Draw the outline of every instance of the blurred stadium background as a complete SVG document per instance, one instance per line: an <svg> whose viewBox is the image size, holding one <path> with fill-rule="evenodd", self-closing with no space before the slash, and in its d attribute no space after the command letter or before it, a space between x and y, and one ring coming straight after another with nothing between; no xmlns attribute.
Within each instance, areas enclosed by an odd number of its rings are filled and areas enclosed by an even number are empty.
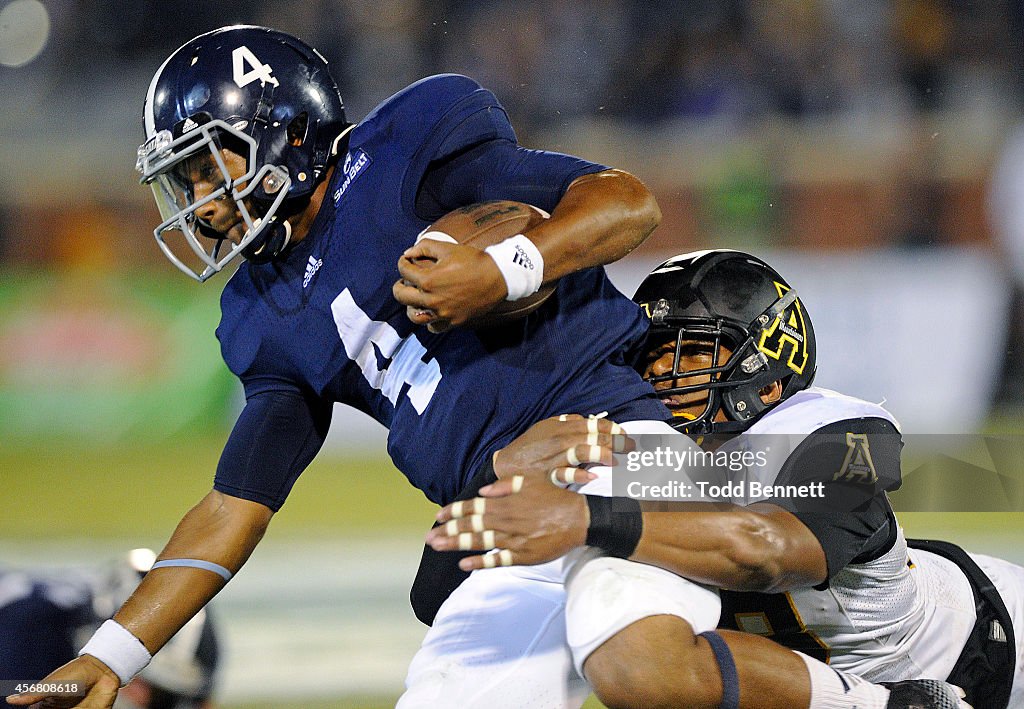
<svg viewBox="0 0 1024 709"><path fill-rule="evenodd" d="M654 188L666 218L648 244L610 270L627 293L663 255L712 246L753 250L777 265L808 301L820 337L819 383L889 405L911 433L1021 433L1024 421L1024 2L1013 0L594 0L475 2L468 0L115 1L108 0L0 0L0 516L0 562L17 566L82 565L108 561L132 546L161 546L181 514L207 490L241 393L220 361L216 340L218 281L199 287L164 263L150 233L158 217L148 191L135 183L134 151L141 138L141 104L152 73L167 54L194 35L234 21L269 25L297 34L320 49L332 63L353 120L408 83L430 73L455 70L478 78L504 101L525 145L563 150L631 170ZM217 600L228 648L219 700L233 707L386 707L400 693L405 667L423 634L405 599L432 510L383 457L383 432L374 424L340 412L327 450L307 472L247 568ZM969 481L952 480L950 492L972 509L1006 509L1003 513L911 512L902 517L910 535L936 535L1021 561L1020 477L1009 479L1010 506L990 507Z"/></svg>

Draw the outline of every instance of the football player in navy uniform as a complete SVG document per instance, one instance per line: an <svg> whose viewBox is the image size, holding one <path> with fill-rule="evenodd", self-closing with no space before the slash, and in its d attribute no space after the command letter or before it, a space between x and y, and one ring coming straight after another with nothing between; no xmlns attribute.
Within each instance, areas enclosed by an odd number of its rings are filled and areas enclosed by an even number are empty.
<svg viewBox="0 0 1024 709"><path fill-rule="evenodd" d="M409 481L439 505L473 493L488 477L494 454L534 422L572 410L635 424L634 431L672 432L664 405L625 359L648 327L640 309L611 286L600 266L623 256L646 238L660 217L649 190L627 173L564 155L521 147L497 98L470 79L455 75L430 76L393 95L356 125L348 123L337 88L322 57L295 37L264 28L237 25L196 37L173 53L156 72L144 103L146 141L139 149L138 168L153 190L163 220L154 232L159 245L177 267L201 281L240 261L224 288L219 336L225 361L245 386L246 404L225 446L211 493L185 516L138 591L85 645L79 658L50 676L82 679L93 691L81 706L108 707L118 685L127 682L187 619L199 611L245 562L298 477L323 443L335 401L352 405L389 427L388 452ZM402 706L471 705L572 706L590 691L573 664L562 616L567 564L553 564L544 574L508 568L509 556L498 552L487 557L498 568L464 582L446 604L411 669ZM434 220L456 208L494 198L529 202L551 214L544 222L485 250L416 238ZM719 616L716 592L668 573L674 605L655 609L685 617L696 630L712 630ZM458 327L502 301L526 298L547 283L556 287L543 306L520 321L487 331ZM610 456L616 423L584 417L570 423L588 434L582 461ZM653 611L645 605L623 603L589 644ZM23 705L42 697L27 694L10 701Z"/></svg>
<svg viewBox="0 0 1024 709"><path fill-rule="evenodd" d="M819 481L839 490L849 505L815 505L796 497L734 499L711 510L648 504L637 508L643 530L629 557L722 588L722 628L759 633L841 670L883 683L922 677L941 678L965 689L969 703L994 709L1024 706L1024 653L1013 631L1024 626L1024 568L986 555L968 554L950 543L905 539L884 491L899 486L901 437L896 420L883 407L810 385L815 369L815 341L810 319L795 291L776 271L758 258L735 251L710 251L674 257L652 271L634 296L653 320L641 367L672 411L678 429L710 439L723 435L758 450L770 447L783 450L758 476L781 486ZM691 705L706 692L704 659L690 640L680 643L679 618L646 618L613 637L584 661L586 675L609 706ZM562 556L586 542L588 510L578 496L531 477L514 496L504 481L482 491L492 498L479 524L492 531L492 542L507 549L516 563L535 563ZM436 549L449 549L469 525L454 520L449 507L429 537ZM902 682L892 691L930 707L946 691L939 685ZM582 567L576 578L621 572L622 560L601 558ZM569 587L569 604L596 604L597 582L578 587ZM552 444L548 450L535 443L531 453L542 458L565 444ZM462 559L463 569L480 568L481 556ZM545 436L556 437L559 423L545 422ZM738 681L743 682L745 656L737 655ZM485 548L478 537L467 547Z"/></svg>
<svg viewBox="0 0 1024 709"><path fill-rule="evenodd" d="M106 619L111 616L136 587L156 556L150 549L136 549L116 563L87 568L34 569L0 568L0 679L22 682L38 681L54 667L74 659L77 648ZM204 609L185 625L142 672L120 691L114 709L211 709L220 657L220 647L215 623L211 614ZM0 707L10 706L0 699Z"/></svg>
<svg viewBox="0 0 1024 709"><path fill-rule="evenodd" d="M83 706L107 706L118 689L241 568L328 432L333 404L340 401L365 412L389 428L388 453L410 482L439 505L452 501L495 452L535 421L571 410L663 424L666 408L624 359L626 351L647 327L640 309L611 285L600 265L622 257L646 238L661 218L655 199L639 180L625 172L566 155L521 147L496 96L467 77L449 74L427 77L387 99L356 125L349 122L326 62L314 49L292 36L267 28L233 25L196 37L172 53L155 73L144 103L145 142L139 149L137 167L153 190L162 220L155 230L156 242L175 266L202 282L228 266L238 266L224 286L219 336L224 360L244 385L246 404L225 446L212 491L187 513L136 594L93 636L78 659L55 675L84 677L94 690ZM417 238L424 228L455 208L496 198L527 202L551 214L541 224L485 250ZM555 291L536 312L505 327L486 331L457 327L502 301L523 298L554 282ZM611 423L580 421L608 444ZM11 701L23 704L40 698L29 694Z"/></svg>

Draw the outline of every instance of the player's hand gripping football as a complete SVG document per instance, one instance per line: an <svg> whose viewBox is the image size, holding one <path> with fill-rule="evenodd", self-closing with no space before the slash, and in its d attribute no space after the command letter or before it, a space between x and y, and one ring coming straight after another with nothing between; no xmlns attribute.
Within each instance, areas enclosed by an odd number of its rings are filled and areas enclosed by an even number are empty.
<svg viewBox="0 0 1024 709"><path fill-rule="evenodd" d="M33 706L39 709L66 709L74 707L85 709L110 709L117 698L120 682L116 674L103 663L89 655L82 655L53 671L37 684L59 688L77 685L78 690L73 697L58 691L50 692L22 693L6 697L7 704L15 706Z"/></svg>
<svg viewBox="0 0 1024 709"><path fill-rule="evenodd" d="M491 257L483 251L471 246L443 242L432 239L423 239L406 251L399 260L398 267L402 278L393 285L394 298L407 307L407 315L412 322L427 326L431 332L442 332L488 312L507 297L507 288L501 273Z"/></svg>

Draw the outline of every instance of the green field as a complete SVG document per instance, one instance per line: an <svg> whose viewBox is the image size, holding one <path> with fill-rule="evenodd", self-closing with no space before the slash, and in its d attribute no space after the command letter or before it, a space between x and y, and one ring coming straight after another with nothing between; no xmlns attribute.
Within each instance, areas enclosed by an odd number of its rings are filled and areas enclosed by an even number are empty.
<svg viewBox="0 0 1024 709"><path fill-rule="evenodd" d="M107 539L160 547L184 511L209 490L223 438L211 437L99 449L75 445L0 445L0 468L5 514L0 517L0 541L60 542L64 540ZM391 537L412 539L421 535L431 520L435 507L405 481L386 458L369 451L365 457L346 457L325 453L303 474L288 501L271 526L274 539ZM962 543L972 550L1003 554L1024 562L1018 547L1024 535L1024 513L901 513L900 518L908 536L940 537ZM295 701L231 704L232 709L373 709L393 706L395 697L349 697L320 700L297 697ZM592 698L587 709L602 706Z"/></svg>
<svg viewBox="0 0 1024 709"><path fill-rule="evenodd" d="M98 449L78 445L54 446L3 445L0 449L0 466L5 513L0 519L0 539L106 538L152 540L166 539L184 512L210 490L223 439L210 437L128 447L121 446ZM271 524L274 537L300 536L309 534L359 536L424 530L436 509L396 471L387 458L372 450L365 457L351 458L322 454L301 477L287 502Z"/></svg>
<svg viewBox="0 0 1024 709"><path fill-rule="evenodd" d="M131 447L123 445L99 449L72 444L68 446L11 444L0 447L0 467L5 513L0 518L0 539L106 538L159 540L167 536L183 513L210 489L223 439L213 436ZM365 457L340 456L329 452L322 454L299 479L288 501L272 522L273 535L278 538L310 535L358 537L422 532L437 508L414 489L384 456L370 450ZM902 512L899 517L909 535L944 535L951 538L980 535L1017 536L1024 528L1024 513L948 513Z"/></svg>

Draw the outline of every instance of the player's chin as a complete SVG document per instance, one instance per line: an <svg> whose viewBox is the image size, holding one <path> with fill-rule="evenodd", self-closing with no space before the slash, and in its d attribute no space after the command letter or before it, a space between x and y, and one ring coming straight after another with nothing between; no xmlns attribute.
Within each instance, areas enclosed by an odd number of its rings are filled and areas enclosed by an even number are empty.
<svg viewBox="0 0 1024 709"><path fill-rule="evenodd" d="M225 238L234 244L237 245L248 235L248 230L243 222L238 222L230 227L225 233Z"/></svg>
<svg viewBox="0 0 1024 709"><path fill-rule="evenodd" d="M676 416L690 416L694 418L703 412L707 404L707 397L701 397L697 398L681 396L669 396L661 398L663 404Z"/></svg>

